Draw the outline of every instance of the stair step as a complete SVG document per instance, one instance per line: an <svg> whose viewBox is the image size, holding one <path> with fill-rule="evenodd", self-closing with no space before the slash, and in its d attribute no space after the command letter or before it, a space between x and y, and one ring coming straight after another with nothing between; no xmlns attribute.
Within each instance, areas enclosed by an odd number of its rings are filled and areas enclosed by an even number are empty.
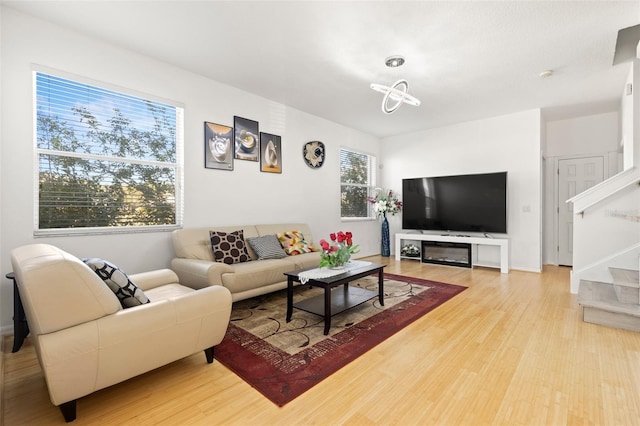
<svg viewBox="0 0 640 426"><path fill-rule="evenodd" d="M624 303L633 303L637 304L640 303L640 282L639 271L619 268L610 267L609 270L613 278L614 289L618 298L618 300Z"/></svg>
<svg viewBox="0 0 640 426"><path fill-rule="evenodd" d="M593 281L581 280L578 297L578 302L583 308L583 320L586 322L633 331L640 332L640 304L635 304L623 303L619 301L613 284L597 282Z"/></svg>
<svg viewBox="0 0 640 426"><path fill-rule="evenodd" d="M613 287L617 298L620 302L628 304L640 304L640 289L631 287L614 284L613 283Z"/></svg>
<svg viewBox="0 0 640 426"><path fill-rule="evenodd" d="M640 288L640 271L636 270L631 270L627 269L617 268L610 267L609 269L611 276L612 274L614 284L624 286L636 288Z"/></svg>

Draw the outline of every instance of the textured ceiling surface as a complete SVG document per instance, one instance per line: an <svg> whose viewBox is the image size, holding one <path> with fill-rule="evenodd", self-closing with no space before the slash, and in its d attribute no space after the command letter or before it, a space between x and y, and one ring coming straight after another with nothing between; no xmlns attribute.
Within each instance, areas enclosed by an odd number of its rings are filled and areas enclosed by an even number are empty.
<svg viewBox="0 0 640 426"><path fill-rule="evenodd" d="M617 109L629 69L629 62L613 65L618 30L640 23L640 1L479 1L475 2L387 1L234 1L5 1L1 4L188 70L229 85L366 132L382 137L542 107L548 120ZM405 105L392 115L381 113L382 94L370 90L369 83L391 84L402 77L408 80L410 93L422 100L419 107ZM383 59L396 53L406 57L406 63L398 69L386 68ZM542 79L538 74L547 69L555 70L553 77Z"/></svg>

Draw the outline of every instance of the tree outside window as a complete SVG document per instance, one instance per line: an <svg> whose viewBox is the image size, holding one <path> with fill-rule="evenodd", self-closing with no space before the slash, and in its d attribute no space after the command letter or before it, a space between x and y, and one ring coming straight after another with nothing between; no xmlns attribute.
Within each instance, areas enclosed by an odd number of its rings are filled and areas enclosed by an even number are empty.
<svg viewBox="0 0 640 426"><path fill-rule="evenodd" d="M36 77L36 149L39 167L37 171L38 189L36 217L36 231L67 230L122 229L176 226L181 224L181 189L182 165L178 161L182 138L182 109L177 107L37 72Z"/></svg>
<svg viewBox="0 0 640 426"><path fill-rule="evenodd" d="M340 153L341 197L341 218L368 218L372 217L370 203L366 200L375 184L375 174L376 158L371 155L350 150L345 148L341 148Z"/></svg>

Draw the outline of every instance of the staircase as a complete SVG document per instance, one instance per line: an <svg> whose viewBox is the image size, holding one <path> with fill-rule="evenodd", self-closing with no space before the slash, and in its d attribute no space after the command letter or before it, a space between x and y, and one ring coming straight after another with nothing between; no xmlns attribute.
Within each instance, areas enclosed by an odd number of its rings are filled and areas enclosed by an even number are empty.
<svg viewBox="0 0 640 426"><path fill-rule="evenodd" d="M573 269L571 274L570 291L578 294L578 302L583 308L583 321L640 333L640 288L639 279L640 259L640 218L638 207L640 203L640 89L640 45L637 40L636 57L631 60L631 69L627 79L627 87L637 89L626 93L622 98L621 122L623 170L600 183L570 198L567 202L573 203L574 216L572 237L573 259Z"/></svg>
<svg viewBox="0 0 640 426"><path fill-rule="evenodd" d="M609 271L613 279L613 283L608 283L595 281L581 280L578 295L578 302L583 308L583 321L632 331L640 332L640 275L638 270L633 270L609 267Z"/></svg>
<svg viewBox="0 0 640 426"><path fill-rule="evenodd" d="M574 204L575 217L573 231L573 268L571 276L571 290L578 294L577 301L583 308L583 321L631 331L640 332L640 219L638 213L640 202L640 167L633 167L614 176L570 199Z"/></svg>

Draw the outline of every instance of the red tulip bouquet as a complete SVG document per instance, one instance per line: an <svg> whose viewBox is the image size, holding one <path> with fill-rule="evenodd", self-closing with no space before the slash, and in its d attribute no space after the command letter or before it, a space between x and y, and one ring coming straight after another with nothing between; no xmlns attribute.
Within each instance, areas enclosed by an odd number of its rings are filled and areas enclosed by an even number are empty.
<svg viewBox="0 0 640 426"><path fill-rule="evenodd" d="M352 233L339 231L339 232L330 234L331 243L323 239L319 241L322 249L320 267L327 266L331 268L338 268L343 267L350 259L351 255L359 251L358 245L353 245Z"/></svg>

